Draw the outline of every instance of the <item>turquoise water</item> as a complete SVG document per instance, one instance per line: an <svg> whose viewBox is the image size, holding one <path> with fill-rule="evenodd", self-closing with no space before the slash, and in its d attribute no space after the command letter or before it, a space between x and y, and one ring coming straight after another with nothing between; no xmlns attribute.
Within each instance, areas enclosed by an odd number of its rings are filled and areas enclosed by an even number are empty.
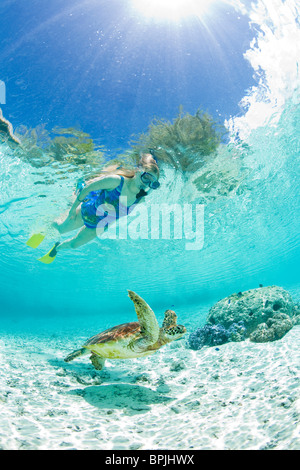
<svg viewBox="0 0 300 470"><path fill-rule="evenodd" d="M74 343L77 335L82 339L104 328L129 321L135 321L135 313L126 289L133 290L142 296L157 314L160 323L166 309L173 308L189 333L195 327L204 323L209 309L216 301L233 293L257 287L261 284L282 286L290 292L295 302L300 300L299 277L300 252L299 247L299 179L300 127L298 53L299 36L298 8L296 1L276 1L274 7L259 0L251 4L247 2L231 2L231 7L249 25L249 41L243 46L244 66L252 76L239 99L233 93L223 96L221 83L207 82L207 95L213 100L214 90L218 90L216 101L228 100L228 111L222 110L221 118L228 130L228 140L222 143L208 169L211 174L216 174L215 184L209 193L196 189L192 182L195 175L186 175L162 165L161 188L146 200L147 207L158 203L204 205L204 243L200 250L186 250L186 240L151 239L150 226L147 239L105 240L98 239L79 249L60 253L51 265L44 265L36 260L49 250L58 236L50 227L52 220L68 210L77 179L82 176L81 171L57 173L60 166L36 168L22 159L5 144L0 145L0 203L1 297L0 332L11 335L28 334L47 342L47 335L59 334L71 346L68 336L71 331ZM113 156L118 146L127 151L126 134L145 132L156 111L144 122L143 108L147 100L139 107L131 108L131 127L120 128L120 142L111 134ZM12 108L8 86L7 103L1 106L4 115L16 127L20 122L22 104ZM30 234L47 229L48 236L36 250L26 247ZM88 121L76 113L76 121L83 130L98 138ZM164 115L170 120L175 116L174 108L180 104L175 96L170 94L171 105ZM120 104L126 121L127 105L132 98L126 87ZM184 78L190 96L197 80L195 76ZM30 89L30 100L44 102L43 91L38 90L35 97ZM63 119L56 117L64 128L72 124L65 114ZM224 192L224 179L234 185L234 191ZM25 87L21 100L29 118ZM187 99L188 112L195 112L194 104ZM239 73L247 83L242 70L232 71L237 81ZM22 123L36 128L33 114L30 123ZM108 114L110 103L105 103L104 115ZM133 44L130 59L134 67ZM225 67L230 76L230 61ZM103 139L109 141L110 129ZM222 55L213 58L218 64ZM57 352L52 349L52 360ZM5 53L1 61L5 66Z"/></svg>
<svg viewBox="0 0 300 470"><path fill-rule="evenodd" d="M81 315L81 311L96 315L116 315L126 319L130 308L126 290L131 289L146 297L149 304L162 311L172 305L183 310L204 303L211 303L233 292L265 285L278 284L289 290L297 290L298 282L299 250L299 197L298 158L299 146L298 133L299 109L289 100L276 126L261 128L252 132L248 139L250 150L242 154L242 163L247 169L247 175L234 195L223 197L204 206L204 244L201 250L185 250L185 240L150 240L137 239L96 241L75 251L62 253L51 266L40 264L36 259L49 250L58 234L51 233L35 251L24 245L31 234L44 228L54 218L66 209L75 184L74 177L48 185L33 185L41 177L32 167L4 151L1 155L2 178L1 183L1 240L3 248L2 259L2 309L4 316L65 316L68 322L71 315ZM187 183L172 170L168 170L158 194L154 194L151 203L158 203L158 198L180 204ZM232 145L228 151L230 156L235 150ZM43 178L48 169L43 169Z"/></svg>

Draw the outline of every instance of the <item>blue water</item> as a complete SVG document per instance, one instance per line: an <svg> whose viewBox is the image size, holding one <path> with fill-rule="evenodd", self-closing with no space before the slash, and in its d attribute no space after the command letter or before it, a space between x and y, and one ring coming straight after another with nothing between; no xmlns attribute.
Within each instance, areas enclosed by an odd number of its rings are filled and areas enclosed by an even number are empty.
<svg viewBox="0 0 300 470"><path fill-rule="evenodd" d="M214 114L220 113L222 119L239 112L238 103L247 89L255 83L251 67L243 58L243 52L248 48L253 36L246 17L236 14L232 8L221 6L210 19L209 30L197 19L193 17L179 25L157 23L141 18L130 6L130 1L114 0L107 2L102 0L84 2L55 0L42 6L39 0L28 3L24 0L4 2L1 7L1 78L7 85L8 101L5 107L7 118L12 120L15 126L22 124L33 127L45 122L50 129L55 126L70 127L77 125L112 150L126 146L131 134L143 133L154 116L172 119L181 103L187 111L193 113L200 106Z"/></svg>
<svg viewBox="0 0 300 470"><path fill-rule="evenodd" d="M136 320L126 289L134 290L146 299L161 320L165 309L174 308L182 322L191 328L204 322L209 308L221 298L236 292L267 285L280 285L289 291L296 302L300 300L299 279L300 250L299 245L299 167L300 131L298 53L297 48L299 8L296 1L275 0L273 8L263 0L214 2L203 17L188 16L176 23L148 18L134 10L129 0L96 1L52 0L6 0L0 4L0 79L6 84L6 103L0 106L4 115L16 129L23 125L34 129L43 124L50 131L54 126L80 128L106 149L106 159L112 158L129 149L131 136L145 132L154 117L174 120L181 104L184 111L194 114L200 106L227 127L228 133L210 170L217 175L211 198L203 199L187 179L173 169L163 168L161 187L146 203L204 203L204 244L200 250L186 250L184 240L147 239L97 240L76 250L61 253L52 265L44 265L36 260L51 248L57 234L51 232L39 248L32 250L24 244L31 234L50 226L52 220L67 210L80 172L71 173L59 167L34 168L4 144L0 146L0 238L1 294L0 331L66 332L71 326L92 330L95 324L107 327L118 323ZM222 193L223 178L235 181L238 174L239 183L230 194Z"/></svg>

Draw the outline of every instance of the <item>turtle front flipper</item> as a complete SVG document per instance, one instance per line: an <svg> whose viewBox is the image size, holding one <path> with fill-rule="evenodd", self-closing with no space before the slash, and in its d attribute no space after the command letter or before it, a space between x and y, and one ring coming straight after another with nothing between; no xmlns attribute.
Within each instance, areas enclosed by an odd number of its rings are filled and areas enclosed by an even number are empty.
<svg viewBox="0 0 300 470"><path fill-rule="evenodd" d="M81 348L79 349L74 351L67 356L64 360L65 362L69 362L75 359L76 358L88 353L89 351L85 348Z"/></svg>
<svg viewBox="0 0 300 470"><path fill-rule="evenodd" d="M153 343L147 336L144 336L140 338L141 339L131 341L128 345L128 348L132 351L138 354L139 354L147 350Z"/></svg>
<svg viewBox="0 0 300 470"><path fill-rule="evenodd" d="M138 345L140 342L139 349L143 341L145 341L145 347L147 347L151 344L155 344L159 337L159 326L156 318L154 313L150 307L139 295L132 291L128 290L129 297L133 301L135 309L140 325L143 338L137 341Z"/></svg>

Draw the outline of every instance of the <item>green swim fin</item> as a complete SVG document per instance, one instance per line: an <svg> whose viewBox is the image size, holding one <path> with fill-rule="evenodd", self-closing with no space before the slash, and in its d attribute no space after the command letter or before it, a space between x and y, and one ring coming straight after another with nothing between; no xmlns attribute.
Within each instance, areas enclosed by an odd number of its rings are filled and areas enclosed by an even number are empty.
<svg viewBox="0 0 300 470"><path fill-rule="evenodd" d="M57 252L56 247L61 243L57 242L55 244L48 253L41 258L37 259L40 261L44 263L45 264L51 264L54 260L57 254Z"/></svg>
<svg viewBox="0 0 300 470"><path fill-rule="evenodd" d="M44 240L45 236L45 235L40 233L36 233L31 236L26 243L26 245L32 248L37 248L41 243Z"/></svg>

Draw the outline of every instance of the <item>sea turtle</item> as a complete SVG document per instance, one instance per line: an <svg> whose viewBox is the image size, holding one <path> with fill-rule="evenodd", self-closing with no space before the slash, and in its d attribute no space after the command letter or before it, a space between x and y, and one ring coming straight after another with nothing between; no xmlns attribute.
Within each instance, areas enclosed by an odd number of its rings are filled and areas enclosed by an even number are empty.
<svg viewBox="0 0 300 470"><path fill-rule="evenodd" d="M125 323L106 330L92 337L79 349L72 352L65 358L65 362L69 362L78 357L91 351L90 359L95 369L100 370L104 367L105 359L123 359L141 357L155 353L160 347L172 341L180 338L187 332L185 327L176 323L177 317L176 313L171 310L166 310L162 326L160 329L154 313L147 303L135 292L128 290L129 297L134 303L136 313L138 318L138 322Z"/></svg>

